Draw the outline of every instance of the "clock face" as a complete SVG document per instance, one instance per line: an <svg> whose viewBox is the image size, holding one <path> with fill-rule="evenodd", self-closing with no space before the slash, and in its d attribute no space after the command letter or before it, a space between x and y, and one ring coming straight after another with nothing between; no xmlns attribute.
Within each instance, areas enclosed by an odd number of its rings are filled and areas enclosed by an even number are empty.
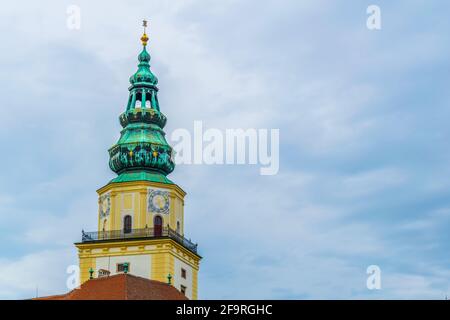
<svg viewBox="0 0 450 320"><path fill-rule="evenodd" d="M110 196L111 195L107 194L100 197L100 202L99 206L100 216L102 218L108 216L110 211Z"/></svg>
<svg viewBox="0 0 450 320"><path fill-rule="evenodd" d="M150 190L149 192L148 207L149 211L158 213L162 213L164 214L169 213L169 209L170 201L169 194L167 191L157 190Z"/></svg>

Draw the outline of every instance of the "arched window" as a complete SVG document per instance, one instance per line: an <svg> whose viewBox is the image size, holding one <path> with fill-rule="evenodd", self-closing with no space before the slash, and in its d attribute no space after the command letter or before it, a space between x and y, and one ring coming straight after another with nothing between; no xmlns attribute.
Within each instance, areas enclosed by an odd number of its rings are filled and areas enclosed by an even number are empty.
<svg viewBox="0 0 450 320"><path fill-rule="evenodd" d="M125 233L131 233L132 229L132 217L130 215L126 215L124 218L123 231Z"/></svg>
<svg viewBox="0 0 450 320"><path fill-rule="evenodd" d="M154 235L155 237L162 236L162 227L163 221L161 217L161 216L158 215L154 217Z"/></svg>
<svg viewBox="0 0 450 320"><path fill-rule="evenodd" d="M137 100L136 100L134 108L141 108L141 100L139 99Z"/></svg>

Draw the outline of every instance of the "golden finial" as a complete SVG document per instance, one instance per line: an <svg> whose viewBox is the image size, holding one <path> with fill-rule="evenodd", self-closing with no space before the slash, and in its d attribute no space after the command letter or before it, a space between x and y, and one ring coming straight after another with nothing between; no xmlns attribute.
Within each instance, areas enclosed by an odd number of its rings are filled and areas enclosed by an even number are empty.
<svg viewBox="0 0 450 320"><path fill-rule="evenodd" d="M143 20L144 33L143 34L141 38L140 39L142 42L143 46L146 46L149 39L147 35L146 36L147 20Z"/></svg>

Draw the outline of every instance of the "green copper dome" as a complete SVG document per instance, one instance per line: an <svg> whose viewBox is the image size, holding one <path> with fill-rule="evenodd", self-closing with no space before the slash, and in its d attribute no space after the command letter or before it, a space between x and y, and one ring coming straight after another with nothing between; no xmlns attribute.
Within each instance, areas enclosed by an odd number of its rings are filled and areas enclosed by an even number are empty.
<svg viewBox="0 0 450 320"><path fill-rule="evenodd" d="M139 83L147 83L153 85L157 85L158 81L157 77L150 71L150 66L149 62L151 58L149 53L146 51L146 47L144 45L142 52L139 54L138 59L139 61L138 70L135 74L130 77L130 83L133 85Z"/></svg>
<svg viewBox="0 0 450 320"><path fill-rule="evenodd" d="M109 149L110 160L109 167L120 176L111 181L114 182L136 181L136 179L147 180L166 183L173 183L165 176L174 170L175 164L173 160L173 150L166 141L163 129L168 119L160 111L157 95L158 89L156 85L159 79L150 71L150 55L146 49L148 37L144 34L141 39L143 44L143 49L138 58L139 62L137 72L130 77L129 96L125 112L120 115L119 119L123 129L117 143Z"/></svg>

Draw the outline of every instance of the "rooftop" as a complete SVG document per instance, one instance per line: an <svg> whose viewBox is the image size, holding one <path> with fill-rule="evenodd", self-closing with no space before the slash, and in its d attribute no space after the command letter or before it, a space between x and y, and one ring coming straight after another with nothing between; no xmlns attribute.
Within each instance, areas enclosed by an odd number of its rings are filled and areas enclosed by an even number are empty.
<svg viewBox="0 0 450 320"><path fill-rule="evenodd" d="M89 280L84 283L77 289L72 290L66 294L35 298L34 300L188 300L188 298L171 285L158 281L148 279L129 274L124 273L110 276L97 278Z"/></svg>

